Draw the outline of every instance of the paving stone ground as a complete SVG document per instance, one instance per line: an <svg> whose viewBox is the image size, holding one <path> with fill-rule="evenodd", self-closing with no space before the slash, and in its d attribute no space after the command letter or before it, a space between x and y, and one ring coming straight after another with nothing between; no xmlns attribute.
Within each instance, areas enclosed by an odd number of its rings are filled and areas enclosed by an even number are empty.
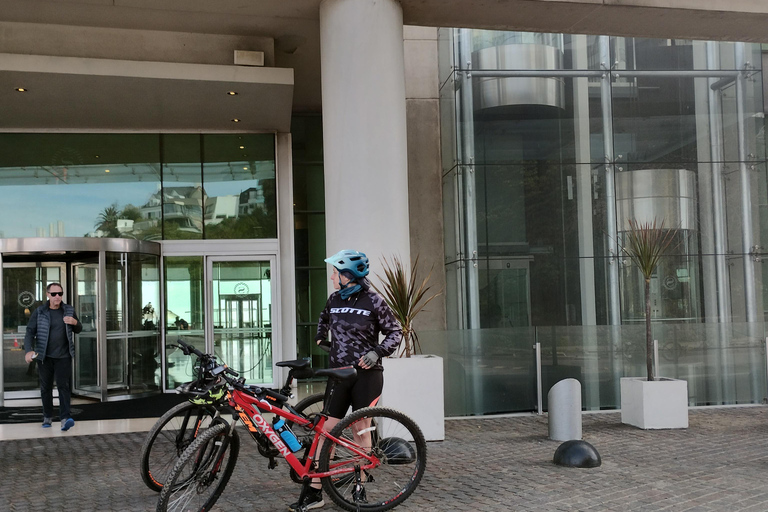
<svg viewBox="0 0 768 512"><path fill-rule="evenodd" d="M427 473L412 498L395 510L404 511L686 511L768 511L768 406L743 407L692 409L689 416L690 426L685 430L645 431L621 424L619 413L584 414L583 438L596 447L602 458L602 467L590 469L560 467L551 462L559 442L548 440L547 416L520 416L446 421L446 441L429 443ZM138 473L139 455L145 433L132 433L0 442L0 511L154 511L158 495L144 486ZM223 511L281 511L298 496L299 486L289 481L287 466L283 461L276 470L270 470L251 442L243 436L239 460L233 476L214 510ZM323 510L341 511L327 499Z"/></svg>

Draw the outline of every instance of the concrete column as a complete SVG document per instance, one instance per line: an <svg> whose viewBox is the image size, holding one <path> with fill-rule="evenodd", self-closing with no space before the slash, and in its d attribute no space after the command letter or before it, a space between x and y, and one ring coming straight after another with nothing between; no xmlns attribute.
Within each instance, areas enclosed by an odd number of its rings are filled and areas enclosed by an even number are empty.
<svg viewBox="0 0 768 512"><path fill-rule="evenodd" d="M273 325L279 325L282 343L276 343L273 349L275 360L284 360L296 358L296 316L295 259L293 196L292 135L288 133L278 133L276 138L277 144L277 185L280 192L278 204L279 212L279 259L278 264L280 284L279 299L280 307L275 310L277 318L273 318ZM283 382L287 375L286 369L277 369L281 371L275 383Z"/></svg>
<svg viewBox="0 0 768 512"><path fill-rule="evenodd" d="M398 255L408 265L410 260L404 56L402 12L400 5L393 0L323 0L320 6L320 22L326 215L326 241L328 254L347 248L366 252L371 261L373 271L382 274L380 258Z"/></svg>

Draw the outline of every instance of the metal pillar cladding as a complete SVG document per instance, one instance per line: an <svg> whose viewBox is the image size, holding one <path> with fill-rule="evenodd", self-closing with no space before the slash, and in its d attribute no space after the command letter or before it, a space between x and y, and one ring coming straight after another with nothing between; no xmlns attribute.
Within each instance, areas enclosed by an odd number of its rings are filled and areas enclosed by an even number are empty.
<svg viewBox="0 0 768 512"><path fill-rule="evenodd" d="M720 80L708 78L708 121L710 144L711 178L712 211L713 215L712 225L715 261L714 260L718 328L719 334L717 342L719 350L717 361L717 366L720 376L717 388L720 400L726 395L724 387L725 383L724 377L730 367L729 352L724 350L727 333L726 323L730 317L730 298L728 292L728 266L726 258L726 249L725 205L723 175L723 159L722 120L720 115L722 104L721 91L718 86ZM706 50L707 70L715 70L719 68L719 47L717 42L707 42L705 46Z"/></svg>
<svg viewBox="0 0 768 512"><path fill-rule="evenodd" d="M460 96L461 104L461 122L460 126L461 138L461 148L459 169L461 173L463 190L465 232L464 241L464 271L466 283L466 295L468 319L467 329L480 329L478 258L476 204L475 154L474 139L474 110L472 84L471 29L459 29L459 65L461 80Z"/></svg>
<svg viewBox="0 0 768 512"><path fill-rule="evenodd" d="M721 110L721 90L715 85L720 81L713 78L709 78L708 100L709 104L709 125L710 147L712 167L712 197L713 219L713 235L715 250L718 315L720 322L730 318L730 305L727 291L727 265L726 256L724 203L722 167L723 158L722 119L718 114ZM713 70L719 67L718 61L717 42L706 42L707 70Z"/></svg>
<svg viewBox="0 0 768 512"><path fill-rule="evenodd" d="M741 71L736 78L736 98L739 168L741 200L742 226L742 255L743 259L746 323L752 323L758 320L757 314L754 275L753 248L753 228L750 183L751 179L747 163L748 153L747 148L744 104L746 100L746 83L749 64L746 60L745 43L736 43L734 48L736 65Z"/></svg>
<svg viewBox="0 0 768 512"><path fill-rule="evenodd" d="M603 143L605 159L605 183L606 217L606 227L608 254L608 265L609 325L621 325L618 261L619 252L616 213L615 186L614 178L615 170L615 161L613 149L612 100L611 82L612 78L610 59L610 40L608 36L599 36L600 61L603 71L601 78L601 103L603 126Z"/></svg>
<svg viewBox="0 0 768 512"><path fill-rule="evenodd" d="M738 149L742 221L742 251L744 278L745 308L747 327L750 341L757 338L756 328L758 319L755 283L755 274L753 254L753 233L751 191L751 178L747 162L748 154L747 143L745 105L747 96L746 87L750 63L746 61L746 52L745 43L736 43L734 47L736 67L741 71L736 78L736 97L737 119ZM753 397L760 397L762 391L758 382L760 369L755 357L750 360L750 385Z"/></svg>
<svg viewBox="0 0 768 512"><path fill-rule="evenodd" d="M537 415L543 415L543 384L542 367L541 346L540 342L536 342L533 347L535 353L536 375L536 384L537 406ZM537 335L539 331L535 331Z"/></svg>
<svg viewBox="0 0 768 512"><path fill-rule="evenodd" d="M379 269L382 257L399 256L405 263L410 262L408 193L408 175L404 48L402 10L398 2L391 0L323 0L319 9L321 53L321 72L323 115L323 144L325 173L326 245L330 253L349 248L360 250L368 255L374 267ZM361 227L361 211L366 221Z"/></svg>

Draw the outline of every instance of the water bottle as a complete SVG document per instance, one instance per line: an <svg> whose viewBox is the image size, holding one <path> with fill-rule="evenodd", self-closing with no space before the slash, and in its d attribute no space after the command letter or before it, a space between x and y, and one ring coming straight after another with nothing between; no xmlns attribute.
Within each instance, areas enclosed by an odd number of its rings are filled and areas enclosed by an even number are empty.
<svg viewBox="0 0 768 512"><path fill-rule="evenodd" d="M292 452L296 452L302 448L302 444L298 440L295 435L285 423L285 419L281 418L272 426Z"/></svg>

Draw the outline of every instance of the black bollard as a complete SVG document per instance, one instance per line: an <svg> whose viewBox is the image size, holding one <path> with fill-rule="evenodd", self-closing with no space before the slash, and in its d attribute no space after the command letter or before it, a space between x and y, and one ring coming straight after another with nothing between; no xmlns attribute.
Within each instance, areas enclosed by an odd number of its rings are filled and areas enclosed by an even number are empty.
<svg viewBox="0 0 768 512"><path fill-rule="evenodd" d="M601 466L601 457L595 448L588 442L581 440L571 440L563 443L558 447L554 455L553 462L558 465L565 466L583 468L592 468Z"/></svg>

